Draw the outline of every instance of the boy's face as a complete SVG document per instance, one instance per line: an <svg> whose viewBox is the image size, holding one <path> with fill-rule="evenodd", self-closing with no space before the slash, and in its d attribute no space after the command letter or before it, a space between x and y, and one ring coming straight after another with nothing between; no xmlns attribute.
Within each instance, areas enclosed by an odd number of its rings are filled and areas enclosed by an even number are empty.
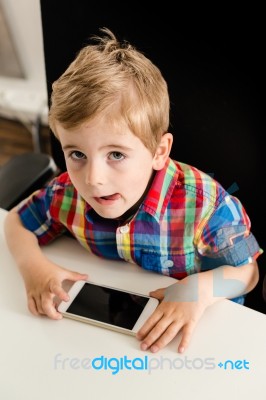
<svg viewBox="0 0 266 400"><path fill-rule="evenodd" d="M132 133L126 125L118 129L103 119L98 118L70 131L65 129L61 125L57 125L57 133L63 149L65 157L67 169L72 182L75 187L80 194L92 207L99 215L105 218L118 218L137 203L145 191L151 177L153 169L160 169L156 163L155 158L151 153L144 145L139 138Z"/></svg>

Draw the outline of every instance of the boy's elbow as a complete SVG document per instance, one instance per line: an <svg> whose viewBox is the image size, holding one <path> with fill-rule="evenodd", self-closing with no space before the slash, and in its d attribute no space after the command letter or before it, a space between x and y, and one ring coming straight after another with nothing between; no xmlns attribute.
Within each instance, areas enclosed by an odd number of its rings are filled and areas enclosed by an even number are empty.
<svg viewBox="0 0 266 400"><path fill-rule="evenodd" d="M254 261L251 263L247 265L251 268L251 274L250 283L248 289L250 291L254 289L258 283L259 281L259 270L258 265L256 261Z"/></svg>
<svg viewBox="0 0 266 400"><path fill-rule="evenodd" d="M15 206L12 210L8 211L7 215L5 216L4 223L4 231L7 236L8 233L11 229L14 223L15 222L20 221L18 214L17 209Z"/></svg>

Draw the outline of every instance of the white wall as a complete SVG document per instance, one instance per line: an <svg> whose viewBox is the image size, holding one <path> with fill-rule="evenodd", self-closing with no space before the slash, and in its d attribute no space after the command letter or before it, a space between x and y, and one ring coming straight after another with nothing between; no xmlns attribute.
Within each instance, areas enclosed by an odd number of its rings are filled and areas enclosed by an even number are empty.
<svg viewBox="0 0 266 400"><path fill-rule="evenodd" d="M48 111L43 109L47 106L47 95L42 35L41 16L40 5L39 0L0 0L1 5L9 27L19 59L25 74L25 79L13 79L0 76L0 114L16 112L21 113L25 112L34 115L38 112L43 113Z"/></svg>

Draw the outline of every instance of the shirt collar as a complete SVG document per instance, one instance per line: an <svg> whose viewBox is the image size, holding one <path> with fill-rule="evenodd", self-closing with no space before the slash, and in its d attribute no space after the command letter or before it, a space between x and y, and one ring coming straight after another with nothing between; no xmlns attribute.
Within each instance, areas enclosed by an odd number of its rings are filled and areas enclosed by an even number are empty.
<svg viewBox="0 0 266 400"><path fill-rule="evenodd" d="M176 165L172 159L168 158L167 162L162 170L157 171L149 191L141 206L141 209L146 212L153 216L159 221L162 217L169 202L171 198L173 190L176 185L179 175L179 171Z"/></svg>

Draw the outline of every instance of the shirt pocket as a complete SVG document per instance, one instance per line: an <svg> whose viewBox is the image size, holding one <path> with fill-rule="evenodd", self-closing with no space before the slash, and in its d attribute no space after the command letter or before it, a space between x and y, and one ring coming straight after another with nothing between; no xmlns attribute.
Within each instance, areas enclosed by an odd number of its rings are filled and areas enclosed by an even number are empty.
<svg viewBox="0 0 266 400"><path fill-rule="evenodd" d="M195 254L192 250L180 253L176 253L170 252L166 255L150 251L142 251L141 260L141 265L144 269L156 272L164 275L173 277L179 279L181 279L196 272L195 259Z"/></svg>

